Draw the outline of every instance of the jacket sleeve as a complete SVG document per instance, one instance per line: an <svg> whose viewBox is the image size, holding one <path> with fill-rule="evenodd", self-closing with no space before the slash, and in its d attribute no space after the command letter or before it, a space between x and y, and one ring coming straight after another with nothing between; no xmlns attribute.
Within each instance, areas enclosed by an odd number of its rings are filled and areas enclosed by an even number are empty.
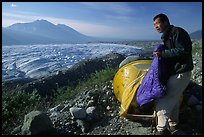
<svg viewBox="0 0 204 137"><path fill-rule="evenodd" d="M189 54L190 54L192 49L191 45L191 43L192 45L191 40L188 34L188 33L183 30L179 30L180 29L176 30L176 31L173 36L172 42L173 46L172 47L174 48L164 50L163 52L162 50L161 56L165 58L183 58Z"/></svg>

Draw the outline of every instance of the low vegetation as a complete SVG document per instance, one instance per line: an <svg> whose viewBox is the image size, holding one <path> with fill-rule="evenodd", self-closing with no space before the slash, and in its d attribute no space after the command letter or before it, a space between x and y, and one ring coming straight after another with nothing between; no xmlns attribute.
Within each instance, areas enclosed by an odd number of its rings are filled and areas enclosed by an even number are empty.
<svg viewBox="0 0 204 137"><path fill-rule="evenodd" d="M192 45L192 54L197 54L202 55L202 39L198 41L194 41Z"/></svg>
<svg viewBox="0 0 204 137"><path fill-rule="evenodd" d="M117 70L118 69L112 69L108 68L98 72L97 72L91 75L90 78L80 82L79 84L74 87L72 86L66 86L58 89L53 98L49 99L40 96L36 90L31 93L31 94L23 92L24 91L15 92L11 92L13 93L3 90L2 93L2 134L11 134L12 130L23 123L24 116L28 113L33 110L38 110L45 111L52 106L56 105L70 99L79 93L93 88L96 86L100 87L101 86L108 81L112 80Z"/></svg>
<svg viewBox="0 0 204 137"><path fill-rule="evenodd" d="M75 96L75 95L87 90L89 90L95 88L97 86L99 87L103 85L108 81L112 80L115 74L117 69L112 69L108 68L101 71L97 72L93 74L92 73L89 79L79 82L80 83L76 86L75 87L71 86L66 86L58 89L55 95L53 103L58 104L65 100L70 99Z"/></svg>

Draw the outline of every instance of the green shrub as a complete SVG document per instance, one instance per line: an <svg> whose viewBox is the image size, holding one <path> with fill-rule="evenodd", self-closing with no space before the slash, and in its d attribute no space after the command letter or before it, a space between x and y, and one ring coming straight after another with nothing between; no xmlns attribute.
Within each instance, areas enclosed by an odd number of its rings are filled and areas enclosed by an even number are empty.
<svg viewBox="0 0 204 137"><path fill-rule="evenodd" d="M43 110L42 99L35 89L31 94L23 92L24 91L14 92L10 93L10 92L3 91L2 96L2 134L11 134L12 129L21 124L22 124L24 117L24 115L28 113L33 110Z"/></svg>
<svg viewBox="0 0 204 137"><path fill-rule="evenodd" d="M80 82L79 83L78 85L74 87L72 86L67 86L58 89L56 95L55 93L55 98L54 100L55 104L63 103L61 102L72 98L76 95L86 90L89 90L96 87L97 86L99 87L103 85L108 81L112 80L117 70L116 68L114 69L108 68L103 70L102 70L98 72L99 71L97 71L88 78Z"/></svg>

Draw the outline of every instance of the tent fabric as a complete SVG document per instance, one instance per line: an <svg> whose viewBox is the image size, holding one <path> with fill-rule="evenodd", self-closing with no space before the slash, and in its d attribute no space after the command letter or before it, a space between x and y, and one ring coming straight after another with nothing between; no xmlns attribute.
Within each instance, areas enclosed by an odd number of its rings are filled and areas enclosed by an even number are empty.
<svg viewBox="0 0 204 137"><path fill-rule="evenodd" d="M141 83L143 79L147 73L150 67L152 60L136 60L125 65L120 68L119 69L115 75L114 79L113 80L113 90L115 95L117 99L121 104L120 109L120 116L124 116L125 117L128 111L129 106L131 105L138 106L134 98L135 98L137 90Z"/></svg>
<svg viewBox="0 0 204 137"><path fill-rule="evenodd" d="M137 91L136 98L137 103L141 106L160 98L165 95L167 88L166 83L168 78L168 74L166 70L166 64L167 62L164 57L163 59L162 57L154 56L152 63L148 72L145 76L140 86ZM160 44L155 46L154 52L159 51L161 51L165 49L164 45Z"/></svg>

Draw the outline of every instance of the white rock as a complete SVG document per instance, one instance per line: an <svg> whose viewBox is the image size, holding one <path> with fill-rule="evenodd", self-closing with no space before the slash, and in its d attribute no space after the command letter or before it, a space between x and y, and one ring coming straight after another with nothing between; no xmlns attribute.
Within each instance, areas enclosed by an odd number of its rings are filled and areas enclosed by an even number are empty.
<svg viewBox="0 0 204 137"><path fill-rule="evenodd" d="M110 106L107 106L106 109L109 110L110 110Z"/></svg>
<svg viewBox="0 0 204 137"><path fill-rule="evenodd" d="M64 108L64 105L60 105L60 104L48 110L51 112L58 111L59 111Z"/></svg>
<svg viewBox="0 0 204 137"><path fill-rule="evenodd" d="M71 107L69 110L72 116L72 117L82 119L86 117L86 110L83 108L75 107Z"/></svg>
<svg viewBox="0 0 204 137"><path fill-rule="evenodd" d="M91 107L89 107L86 109L86 113L89 114L95 113L94 112L96 108L93 106Z"/></svg>
<svg viewBox="0 0 204 137"><path fill-rule="evenodd" d="M89 100L87 104L87 106L90 106L94 105L94 100Z"/></svg>
<svg viewBox="0 0 204 137"><path fill-rule="evenodd" d="M64 112L69 110L70 107L68 103L67 106L66 104L64 108L60 110L60 112Z"/></svg>
<svg viewBox="0 0 204 137"><path fill-rule="evenodd" d="M58 113L59 112L52 112L50 116L48 117L53 118L57 117Z"/></svg>

